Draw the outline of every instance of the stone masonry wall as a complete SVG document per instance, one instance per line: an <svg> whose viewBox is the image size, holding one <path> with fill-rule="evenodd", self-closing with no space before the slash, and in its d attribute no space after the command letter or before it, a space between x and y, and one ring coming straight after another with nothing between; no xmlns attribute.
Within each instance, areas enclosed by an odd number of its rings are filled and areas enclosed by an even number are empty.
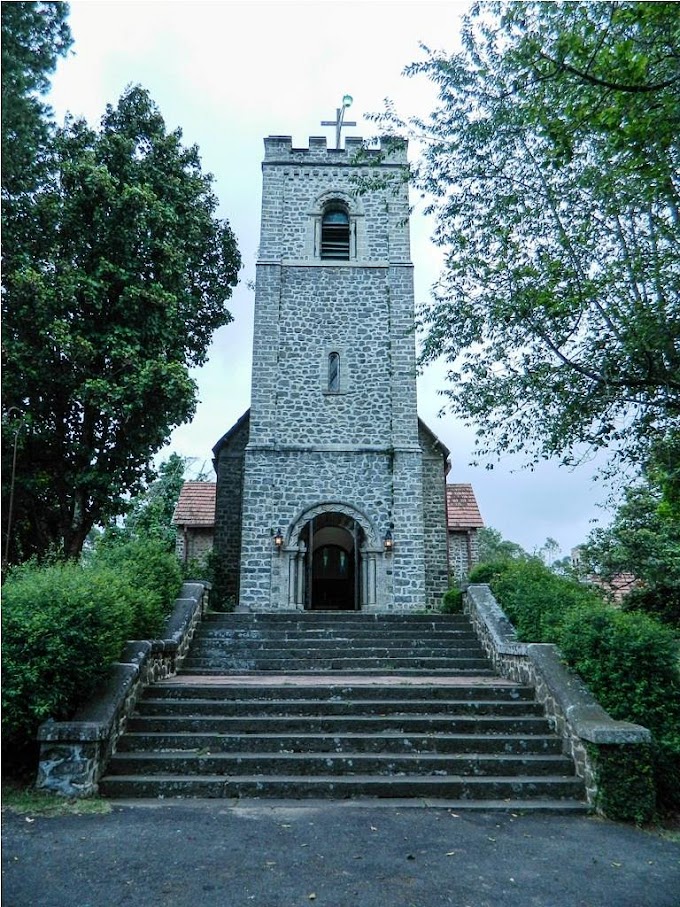
<svg viewBox="0 0 680 907"><path fill-rule="evenodd" d="M247 415L239 421L218 451L215 464L217 477L214 540L214 549L220 560L220 594L224 599L236 602L238 598L242 533L243 486L244 476L244 455L249 436L249 419Z"/></svg>
<svg viewBox="0 0 680 907"><path fill-rule="evenodd" d="M176 552L177 556L181 561L197 559L202 559L213 550L214 530L211 526L207 528L192 528L187 530L186 537L182 531L178 531L176 538ZM186 557L185 554L185 544L186 546Z"/></svg>
<svg viewBox="0 0 680 907"><path fill-rule="evenodd" d="M449 532L449 552L451 575L459 582L464 582L473 566L479 562L479 546L476 528L471 530L453 531Z"/></svg>
<svg viewBox="0 0 680 907"><path fill-rule="evenodd" d="M305 509L334 502L365 514L376 532L371 544L378 548L388 527L394 532L395 547L389 563L380 560L382 607L410 609L425 605L421 451L417 434L413 289L408 236L408 198L405 186L358 194L354 177L371 174L370 168L354 166L352 158L360 143L348 141L343 151L327 149L325 139L311 139L308 149L293 149L287 136L265 139L261 241L257 272L250 441L245 456L240 606L263 610L289 607L270 539L279 526L285 533ZM351 225L350 261L324 262L319 257L319 231L324 205L335 198L347 208ZM340 386L337 393L328 390L328 357L333 351L340 356ZM405 161L405 148L384 169L394 174Z"/></svg>
<svg viewBox="0 0 680 907"><path fill-rule="evenodd" d="M449 569L447 547L445 473L445 457L440 447L434 444L427 432L421 429L420 434L420 441L423 452L423 501L426 595L426 606L435 607L441 604L442 598L449 586Z"/></svg>
<svg viewBox="0 0 680 907"><path fill-rule="evenodd" d="M249 481L244 502L244 535L248 533L252 543L243 551L242 574L249 590L248 595L241 594L241 606L248 609L288 609L289 605L282 586L276 584L276 572L280 559L272 544L273 531L281 527L285 533L306 512L322 502L345 505L363 514L372 530L372 536L366 539L367 546L380 553L381 570L390 572L388 577L403 576L399 596L393 603L384 593L380 600L385 610L408 610L423 606L423 573L414 566L413 553L408 547L410 539L418 540L418 525L423 512L412 507L419 494L419 473L412 462L404 468L411 479L411 487L404 490L410 505L396 512L392 489L394 478L394 455L392 451L354 450L317 451L301 450L250 450L246 453ZM395 540L394 552L387 560L382 551L382 539L391 525Z"/></svg>

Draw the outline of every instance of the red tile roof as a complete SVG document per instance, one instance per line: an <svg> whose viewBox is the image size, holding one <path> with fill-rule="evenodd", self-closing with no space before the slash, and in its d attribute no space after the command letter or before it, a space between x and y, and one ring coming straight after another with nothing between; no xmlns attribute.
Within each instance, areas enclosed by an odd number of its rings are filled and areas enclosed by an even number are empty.
<svg viewBox="0 0 680 907"><path fill-rule="evenodd" d="M209 527L214 525L216 488L216 484L207 482L184 482L173 516L173 524L197 527ZM447 484L446 489L448 524L449 530L463 530L484 527L483 523L471 484Z"/></svg>
<svg viewBox="0 0 680 907"><path fill-rule="evenodd" d="M173 516L173 525L181 525L193 527L214 527L215 516L216 484L208 482L190 481L184 483Z"/></svg>
<svg viewBox="0 0 680 907"><path fill-rule="evenodd" d="M642 585L635 575L631 573L619 573L606 580L594 575L589 576L588 580L601 588L618 604L631 592L638 588Z"/></svg>
<svg viewBox="0 0 680 907"><path fill-rule="evenodd" d="M477 504L473 489L471 484L463 483L459 484L446 484L447 520L449 531L458 531L485 527Z"/></svg>

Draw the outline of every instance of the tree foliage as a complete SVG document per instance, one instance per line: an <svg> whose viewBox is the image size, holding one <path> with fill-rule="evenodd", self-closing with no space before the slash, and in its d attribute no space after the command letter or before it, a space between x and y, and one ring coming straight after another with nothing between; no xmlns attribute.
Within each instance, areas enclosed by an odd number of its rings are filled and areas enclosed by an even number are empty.
<svg viewBox="0 0 680 907"><path fill-rule="evenodd" d="M49 109L40 98L49 89L49 77L55 69L58 57L66 53L72 42L67 20L69 4L60 2L7 2L1 6L2 38L2 113L1 146L3 203L7 204L18 191L32 188L38 176L50 128Z"/></svg>
<svg viewBox="0 0 680 907"><path fill-rule="evenodd" d="M24 422L18 437L16 486L10 560L19 560L55 547L69 557L78 554L91 528L125 509L124 493L135 493L148 475L148 462L165 442L171 429L194 415L196 387L188 368L203 365L214 330L232 319L225 305L237 280L240 259L230 226L215 216L217 201L211 189L212 177L202 173L197 147L183 147L180 129L168 133L160 113L145 90L131 86L116 105L108 107L97 131L81 120L68 120L52 141L50 171L36 190L17 199L12 212L12 243L4 252L3 294L5 406L19 409Z"/></svg>
<svg viewBox="0 0 680 907"><path fill-rule="evenodd" d="M527 552L517 543L504 539L500 531L491 527L483 527L477 530L478 562L482 564L508 560L520 560L528 558Z"/></svg>
<svg viewBox="0 0 680 907"><path fill-rule="evenodd" d="M582 550L582 565L606 582L621 574L631 574L637 581L623 603L624 609L648 611L680 630L680 519L666 503L661 483L648 478L627 490L610 527L594 530Z"/></svg>
<svg viewBox="0 0 680 907"><path fill-rule="evenodd" d="M164 542L173 550L176 531L172 524L172 519L184 481L186 459L173 452L169 458L160 464L157 477L144 492L135 498L125 520L125 530L134 538L156 538Z"/></svg>
<svg viewBox="0 0 680 907"><path fill-rule="evenodd" d="M425 49L428 58L407 68L408 75L423 74L438 86L439 103L428 119L403 122L391 108L377 119L384 130L411 134L423 143L423 156L413 175L416 185L434 198L435 240L446 252L444 271L421 318L425 332L424 361L444 356L451 366L446 394L453 410L479 426L479 453L514 451L571 461L580 444L613 450L630 462L644 461L650 448L676 426L680 415L680 172L680 20L676 4L663 2L561 3L477 3L465 20L461 51L451 54Z"/></svg>

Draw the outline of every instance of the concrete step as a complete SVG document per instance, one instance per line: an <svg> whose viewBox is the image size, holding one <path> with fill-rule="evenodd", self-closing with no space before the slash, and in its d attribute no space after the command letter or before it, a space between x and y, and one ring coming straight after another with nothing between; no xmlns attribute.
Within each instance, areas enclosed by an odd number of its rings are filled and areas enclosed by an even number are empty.
<svg viewBox="0 0 680 907"><path fill-rule="evenodd" d="M196 640L213 640L256 641L260 640L285 641L314 641L321 645L336 640L351 642L369 641L380 644L384 641L404 641L425 640L429 642L442 644L459 641L479 643L471 629L456 629L442 628L434 630L415 627L397 628L362 627L334 628L330 627L293 629L289 628L239 628L211 626L198 628L195 636Z"/></svg>
<svg viewBox="0 0 680 907"><path fill-rule="evenodd" d="M327 625L336 626L368 626L411 625L421 627L470 627L469 617L463 614L449 615L431 612L415 614L351 612L347 611L293 611L295 612L260 613L233 612L229 613L209 612L204 615L202 626L206 627L212 625L257 627L290 625L319 627Z"/></svg>
<svg viewBox="0 0 680 907"><path fill-rule="evenodd" d="M259 649L254 647L235 650L197 647L192 651L188 666L202 662L230 665L232 664L258 662L268 665L272 663L287 663L300 669L303 665L323 663L337 664L351 658L353 665L364 667L374 663L391 664L394 668L405 667L414 662L417 667L432 665L434 671L436 662L455 662L455 666L473 670L475 665L488 668L489 664L482 650L445 650L439 652L428 649L401 649L397 651L362 649L358 651L350 647L343 649L336 648L325 652L321 650L298 648L288 650L282 649Z"/></svg>
<svg viewBox="0 0 680 907"><path fill-rule="evenodd" d="M386 776L364 775L302 777L298 775L242 775L235 778L218 775L106 775L99 786L103 796L120 798L147 797L266 798L299 799L343 799L361 797L400 798L438 798L452 800L555 800L568 799L574 801L583 800L583 786L580 779L548 776L504 777L401 775Z"/></svg>
<svg viewBox="0 0 680 907"><path fill-rule="evenodd" d="M323 679L324 675L333 675L339 672L334 669L325 669L320 667L298 670L289 668L273 669L264 669L260 667L249 669L225 669L223 664L211 668L197 667L189 667L178 670L178 678L183 679L188 677L203 678L207 681L212 678L217 679L231 673L247 679L255 680L275 676L286 676L292 681L312 677ZM473 675L481 679L494 676L493 668L488 667L472 670L466 669L441 669L436 672L443 678L465 679ZM383 664L369 669L356 669L352 672L357 680L369 680L373 678L381 678L390 673L391 668ZM426 669L401 668L395 676L405 680L412 678L431 678L433 671Z"/></svg>
<svg viewBox="0 0 680 907"><path fill-rule="evenodd" d="M384 640L361 640L333 638L313 641L303 638L293 640L209 638L202 636L194 639L192 650L193 655L199 652L203 655L210 654L253 652L266 653L271 657L333 657L346 655L349 650L355 656L397 657L428 656L479 653L479 657L483 657L483 651L478 641L470 639L459 641L421 639L416 641L412 639Z"/></svg>
<svg viewBox="0 0 680 907"><path fill-rule="evenodd" d="M189 656L183 662L182 673L198 673L202 671L222 672L269 671L283 673L293 670L297 672L332 671L349 673L369 670L373 672L416 670L424 672L455 671L462 673L491 673L488 660L479 658L470 658L414 657L410 658L370 657L358 657L278 658L270 658L265 655L258 657L257 653L251 653L250 657L225 655L208 658Z"/></svg>
<svg viewBox="0 0 680 907"><path fill-rule="evenodd" d="M543 711L539 703L523 701L460 699L439 699L434 701L426 699L347 699L334 700L309 698L288 699L282 690L278 699L261 700L243 699L218 700L214 698L204 698L174 699L145 697L138 702L137 711L140 716L157 715L179 715L244 716L262 717L269 716L334 716L338 715L399 716L410 714L433 715L452 715L543 716Z"/></svg>
<svg viewBox="0 0 680 907"><path fill-rule="evenodd" d="M302 777L361 775L411 775L497 777L513 777L517 775L567 777L574 774L573 763L562 755L499 754L365 753L200 753L182 752L120 752L112 758L109 765L109 775L153 774L246 776L261 775L298 775Z"/></svg>
<svg viewBox="0 0 680 907"><path fill-rule="evenodd" d="M397 731L378 731L371 733L316 734L312 733L287 734L283 733L234 734L204 733L181 733L170 730L166 732L128 732L120 740L118 752L184 751L189 750L204 753L236 752L281 753L365 753L373 752L412 753L547 754L558 756L562 754L561 743L555 735L502 734L407 734Z"/></svg>
<svg viewBox="0 0 680 907"><path fill-rule="evenodd" d="M478 715L460 716L415 714L376 716L339 715L334 716L322 715L217 716L213 715L199 716L190 715L178 717L174 714L130 717L128 727L131 732L242 734L246 733L259 734L266 733L289 734L308 733L325 734L401 732L407 735L418 734L505 734L544 735L550 731L547 720L542 716L505 717Z"/></svg>
<svg viewBox="0 0 680 907"><path fill-rule="evenodd" d="M497 679L466 617L439 615L369 615L362 613L298 613L269 615L253 614L207 615L177 677L146 689L99 787L104 795L114 797L206 797L290 799L387 798L395 802L434 800L468 804L522 803L517 809L585 812L583 784L528 687Z"/></svg>
<svg viewBox="0 0 680 907"><path fill-rule="evenodd" d="M265 663L278 662L286 662L290 665L303 665L311 663L326 662L335 663L351 658L355 664L363 662L373 662L390 663L397 666L406 667L408 662L415 662L419 665L426 659L425 666L435 660L446 661L471 661L481 663L488 667L488 661L480 649L456 650L445 649L440 651L423 648L400 649L392 652L386 649L373 649L368 648L357 650L349 646L343 649L337 648L326 651L315 649L296 648L286 649L259 649L255 647L235 649L197 646L190 655L190 664L207 661L227 663L260 661Z"/></svg>
<svg viewBox="0 0 680 907"><path fill-rule="evenodd" d="M496 682L457 682L445 685L440 677L435 683L414 682L410 685L397 678L393 683L369 683L358 685L353 677L331 683L317 684L317 678L304 677L296 687L291 682L270 684L264 676L262 681L248 686L239 677L221 677L211 684L200 680L196 683L190 682L189 678L175 678L168 681L155 683L144 691L143 699L188 700L197 699L240 700L269 700L285 696L286 700L311 699L319 701L333 701L374 699L407 701L412 699L427 700L430 704L439 699L511 701L535 702L533 688L505 681Z"/></svg>

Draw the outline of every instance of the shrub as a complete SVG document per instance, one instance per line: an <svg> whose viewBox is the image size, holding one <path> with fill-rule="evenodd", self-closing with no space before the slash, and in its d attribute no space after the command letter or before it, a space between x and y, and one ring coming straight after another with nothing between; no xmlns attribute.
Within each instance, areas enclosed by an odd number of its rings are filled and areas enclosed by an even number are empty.
<svg viewBox="0 0 680 907"><path fill-rule="evenodd" d="M27 566L12 572L3 587L2 636L3 661L2 720L4 745L19 746L34 738L38 725L47 718L64 719L85 699L107 665L119 656L132 619L132 607L126 595L126 583L114 570L87 571L74 562L46 567Z"/></svg>
<svg viewBox="0 0 680 907"><path fill-rule="evenodd" d="M159 541L138 541L104 546L84 565L71 562L39 567L32 563L11 571L3 588L2 637L3 665L2 715L3 743L8 752L24 749L35 737L38 725L49 717L59 720L67 719L82 703L101 679L109 664L119 658L125 641L134 638L152 638L157 635L181 585L180 571L176 557Z"/></svg>
<svg viewBox="0 0 680 907"><path fill-rule="evenodd" d="M658 802L669 811L680 811L680 760L680 730L676 719L674 728L670 719L667 726L655 741L654 756Z"/></svg>
<svg viewBox="0 0 680 907"><path fill-rule="evenodd" d="M675 629L680 631L680 586L668 584L666 585L658 584L652 588L642 588L634 590L626 596L621 606L624 611L641 611L652 615Z"/></svg>
<svg viewBox="0 0 680 907"><path fill-rule="evenodd" d="M540 560L534 558L524 561L510 562L490 580L492 590L502 604L507 615L514 623L520 639L529 642L557 642L560 626L569 610L575 607L599 607L602 602L600 593L573 580L553 574Z"/></svg>
<svg viewBox="0 0 680 907"><path fill-rule="evenodd" d="M652 750L657 800L662 809L680 808L680 792L677 781L680 774L680 681L677 638L672 629L647 614L621 610L603 600L597 591L569 579L553 575L544 565L533 560L509 564L489 573L491 588L524 641L551 642L559 646L567 662L582 678L605 709L616 719L641 724L649 728L653 736ZM607 813L613 818L636 818L649 812L643 793L649 780L640 776L638 787L634 790L630 779L620 769L621 754L610 748L610 752L600 754L598 768Z"/></svg>
<svg viewBox="0 0 680 907"><path fill-rule="evenodd" d="M477 564L470 572L468 578L469 583L490 583L493 579L501 574L511 566L512 562L509 560L501 560L490 562Z"/></svg>
<svg viewBox="0 0 680 907"><path fill-rule="evenodd" d="M104 546L96 553L92 565L95 570L101 567L114 570L124 577L127 585L126 596L132 607L133 618L129 631L129 638L139 639L152 638L158 635L181 586L181 569L174 553L168 550L163 541L158 539L149 539L126 542Z"/></svg>
<svg viewBox="0 0 680 907"><path fill-rule="evenodd" d="M459 589L455 588L451 588L444 594L440 611L446 614L453 614L462 613L463 607L463 592Z"/></svg>
<svg viewBox="0 0 680 907"><path fill-rule="evenodd" d="M672 630L648 615L632 612L622 612L608 605L592 610L574 609L565 620L559 640L560 647L568 662L582 677L606 710L615 718L642 724L651 730L654 742L652 750L658 803L662 809L680 809L680 790L678 784L680 773L680 682L677 641Z"/></svg>
<svg viewBox="0 0 680 907"><path fill-rule="evenodd" d="M587 744L597 779L596 805L606 817L614 821L645 823L653 818L656 798L654 773L652 767L652 755L649 744L641 744L636 746L614 745L597 746Z"/></svg>
<svg viewBox="0 0 680 907"><path fill-rule="evenodd" d="M181 578L185 581L199 580L213 583L213 577L214 571L211 565L212 561L211 553L202 557L189 559L180 563Z"/></svg>
<svg viewBox="0 0 680 907"><path fill-rule="evenodd" d="M593 609L576 608L565 617L558 643L567 661L582 677L606 710L615 718L645 725L658 737L665 733L670 719L673 725L680 719L680 687L677 663L677 642L672 631L648 615L622 612L604 603Z"/></svg>

